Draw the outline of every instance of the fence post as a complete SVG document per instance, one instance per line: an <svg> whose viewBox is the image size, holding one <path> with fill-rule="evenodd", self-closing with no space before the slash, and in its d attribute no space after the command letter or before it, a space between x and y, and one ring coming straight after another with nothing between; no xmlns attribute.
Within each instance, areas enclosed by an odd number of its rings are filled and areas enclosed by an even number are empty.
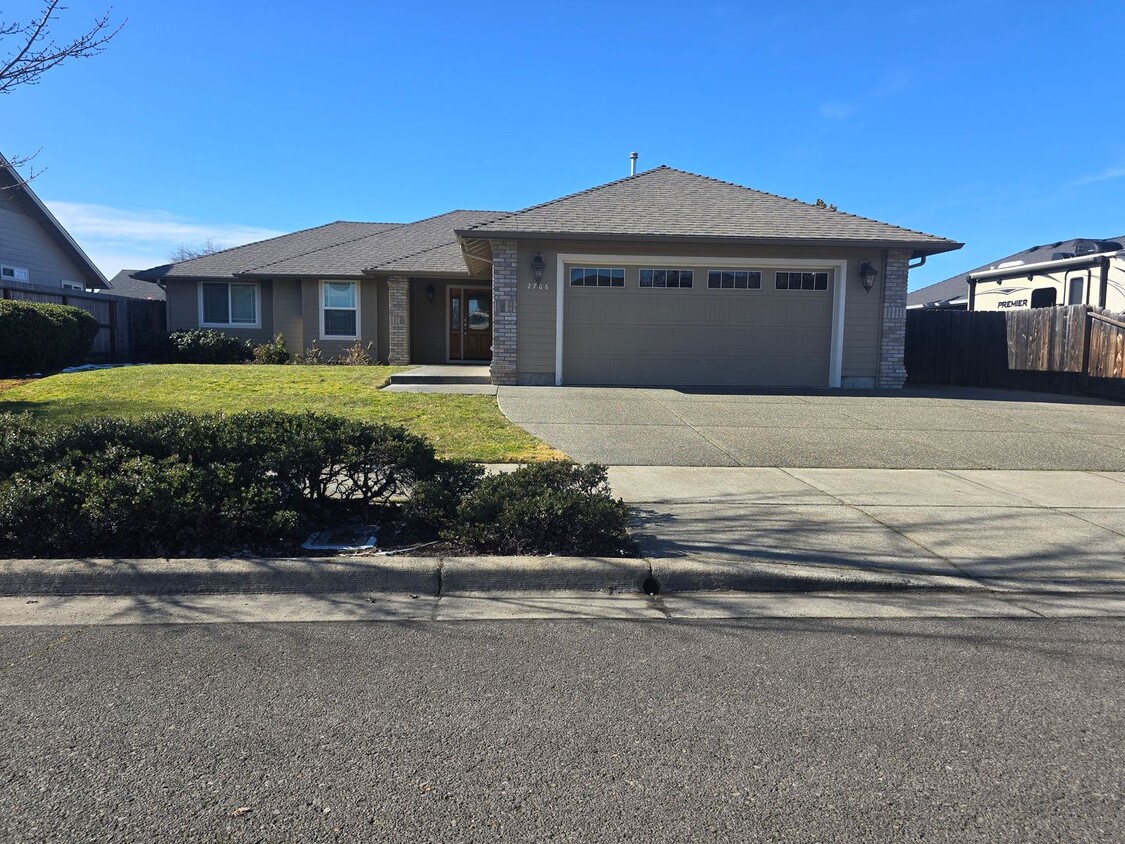
<svg viewBox="0 0 1125 844"><path fill-rule="evenodd" d="M111 300L109 312L109 333L110 355L112 361L117 363L117 351L118 347L117 338L117 314L119 303Z"/></svg>
<svg viewBox="0 0 1125 844"><path fill-rule="evenodd" d="M1091 314L1090 306L1084 306L1082 323L1083 327L1081 374L1080 382L1083 396L1089 396L1090 367L1091 347L1094 320Z"/></svg>

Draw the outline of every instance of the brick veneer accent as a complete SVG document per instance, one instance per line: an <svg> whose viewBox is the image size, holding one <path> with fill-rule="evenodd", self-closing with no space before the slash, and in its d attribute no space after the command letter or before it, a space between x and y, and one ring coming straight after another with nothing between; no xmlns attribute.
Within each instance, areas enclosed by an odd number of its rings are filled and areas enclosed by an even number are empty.
<svg viewBox="0 0 1125 844"><path fill-rule="evenodd" d="M517 383L517 295L519 271L517 242L509 240L492 240L491 245L492 263L493 331L492 343L491 382L498 385L509 385Z"/></svg>
<svg viewBox="0 0 1125 844"><path fill-rule="evenodd" d="M404 365L410 363L410 314L409 281L404 277L390 277L388 281L388 310L389 340L388 365Z"/></svg>
<svg viewBox="0 0 1125 844"><path fill-rule="evenodd" d="M906 378L904 359L908 270L911 253L903 250L892 250L887 252L886 265L883 270L882 287L882 328L880 336L879 363L877 387L897 389L904 385Z"/></svg>

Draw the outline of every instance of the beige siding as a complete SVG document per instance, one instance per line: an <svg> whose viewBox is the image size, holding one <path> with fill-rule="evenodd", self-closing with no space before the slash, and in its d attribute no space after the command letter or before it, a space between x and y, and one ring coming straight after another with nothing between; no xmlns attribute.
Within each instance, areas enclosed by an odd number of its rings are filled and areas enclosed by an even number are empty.
<svg viewBox="0 0 1125 844"><path fill-rule="evenodd" d="M448 327L446 317L446 309L448 305L448 285L447 281L418 278L410 280L410 323L411 363L445 363L448 359ZM432 284L435 289L434 301L430 304L425 297L425 289Z"/></svg>
<svg viewBox="0 0 1125 844"><path fill-rule="evenodd" d="M278 279L273 282L273 313L274 331L282 335L287 349L292 354L298 354L304 349L305 339L302 312L301 282L293 279Z"/></svg>
<svg viewBox="0 0 1125 844"><path fill-rule="evenodd" d="M18 199L3 199L4 194L0 190L0 264L25 268L29 270L29 283L46 287L61 288L63 280L84 284L86 280L86 272L72 261L51 235L20 204Z"/></svg>
<svg viewBox="0 0 1125 844"><path fill-rule="evenodd" d="M167 281L166 286L166 295L168 319L169 331L191 330L200 328L199 281ZM259 298L258 302L260 322L260 328L243 328L235 326L209 327L257 343L265 342L272 339L274 322L273 289L272 281L259 282Z"/></svg>
<svg viewBox="0 0 1125 844"><path fill-rule="evenodd" d="M755 385L823 386L828 383L827 358L831 334L831 292L793 291L786 296L775 290L769 259L847 261L842 367L843 384L862 387L873 383L878 366L880 287L867 294L856 275L861 261L868 260L881 269L884 262L883 250L815 248L795 249L625 243L528 241L520 243L518 300L518 372L522 382L553 380L555 367L556 271L558 253L652 256L652 267L662 267L660 255L694 258L683 266L695 269L694 287L688 290L642 290L637 287L635 266L624 290L571 288L564 284L566 323L564 350L578 368L575 377L595 377L599 344L621 360L621 372L635 383L705 383L698 375L700 368L712 383ZM707 289L707 258L743 259L746 269L763 269L762 291L714 290ZM534 286L530 265L537 251L545 260L544 290ZM600 309L615 330L597 329ZM659 348L668 350L656 367L650 361ZM694 368L683 360L690 352L699 358ZM589 356L577 351L576 343L593 349ZM565 382L578 383L564 367Z"/></svg>
<svg viewBox="0 0 1125 844"><path fill-rule="evenodd" d="M304 346L309 349L315 339L325 359L337 356L355 344L355 339L321 339L321 285L319 279L304 279L300 281L303 319ZM370 354L377 355L379 341L378 330L380 313L376 283L372 278L359 281L359 340L365 345L373 343Z"/></svg>

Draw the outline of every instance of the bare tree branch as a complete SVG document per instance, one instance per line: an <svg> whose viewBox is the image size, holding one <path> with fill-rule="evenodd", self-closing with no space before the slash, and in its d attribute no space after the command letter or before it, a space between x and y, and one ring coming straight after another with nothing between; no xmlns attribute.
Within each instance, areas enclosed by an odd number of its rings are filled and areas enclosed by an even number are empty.
<svg viewBox="0 0 1125 844"><path fill-rule="evenodd" d="M103 51L105 47L120 31L125 22L111 29L110 18L112 7L95 20L90 29L72 40L60 44L51 36L50 27L53 18L57 21L57 14L66 11L67 7L59 5L60 0L46 0L38 17L26 24L0 22L0 40L14 37L16 41L14 49L0 67L0 94L7 94L19 86L37 84L46 72L71 59L91 57Z"/></svg>
<svg viewBox="0 0 1125 844"><path fill-rule="evenodd" d="M182 243L169 255L169 259L172 263L176 263L207 255L213 254L229 248L229 246L215 243L212 239L209 238L202 243L190 245Z"/></svg>

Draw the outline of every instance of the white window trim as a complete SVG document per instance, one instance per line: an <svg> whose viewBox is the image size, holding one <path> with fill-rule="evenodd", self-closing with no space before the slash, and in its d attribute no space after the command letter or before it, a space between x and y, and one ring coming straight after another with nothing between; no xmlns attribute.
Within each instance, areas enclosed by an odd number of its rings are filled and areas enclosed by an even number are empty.
<svg viewBox="0 0 1125 844"><path fill-rule="evenodd" d="M60 282L63 289L85 292L85 288L83 284L65 279Z"/></svg>
<svg viewBox="0 0 1125 844"><path fill-rule="evenodd" d="M13 281L23 283L30 283L30 272L29 268L6 264L0 264L0 282L7 281ZM9 270L13 271L13 276L9 277L3 275L1 270ZM19 277L22 272L23 277Z"/></svg>
<svg viewBox="0 0 1125 844"><path fill-rule="evenodd" d="M835 271L835 282L833 286L833 313L829 354L828 387L841 388L842 370L845 298L848 276L848 261L827 259L788 259L757 257L723 258L711 258L703 256L659 256L659 260L666 265L702 266L718 268L729 267L745 268L749 264L771 269L830 269ZM652 266L655 256L557 253L556 279L563 279L566 264L611 263L628 267ZM555 386L563 386L563 356L564 292L569 285L556 284Z"/></svg>
<svg viewBox="0 0 1125 844"><path fill-rule="evenodd" d="M259 282L214 280L216 281L201 281L197 283L198 318L199 327L232 330L249 330L261 328L262 311L261 302L261 290ZM230 295L229 284L252 285L254 289L255 313L255 323L208 323L204 321L203 292L204 283L211 284L228 284L228 315L230 311L229 299Z"/></svg>
<svg viewBox="0 0 1125 844"><path fill-rule="evenodd" d="M361 339L361 285L359 280L351 279L327 279L320 281L318 293L319 297L318 319L319 323L318 330L319 339L324 341L357 340ZM325 326L324 313L326 309L324 302L324 291L326 283L350 283L355 285L356 297L355 296L356 332L352 335L328 335L324 333ZM329 308L329 310L350 310L347 308Z"/></svg>

